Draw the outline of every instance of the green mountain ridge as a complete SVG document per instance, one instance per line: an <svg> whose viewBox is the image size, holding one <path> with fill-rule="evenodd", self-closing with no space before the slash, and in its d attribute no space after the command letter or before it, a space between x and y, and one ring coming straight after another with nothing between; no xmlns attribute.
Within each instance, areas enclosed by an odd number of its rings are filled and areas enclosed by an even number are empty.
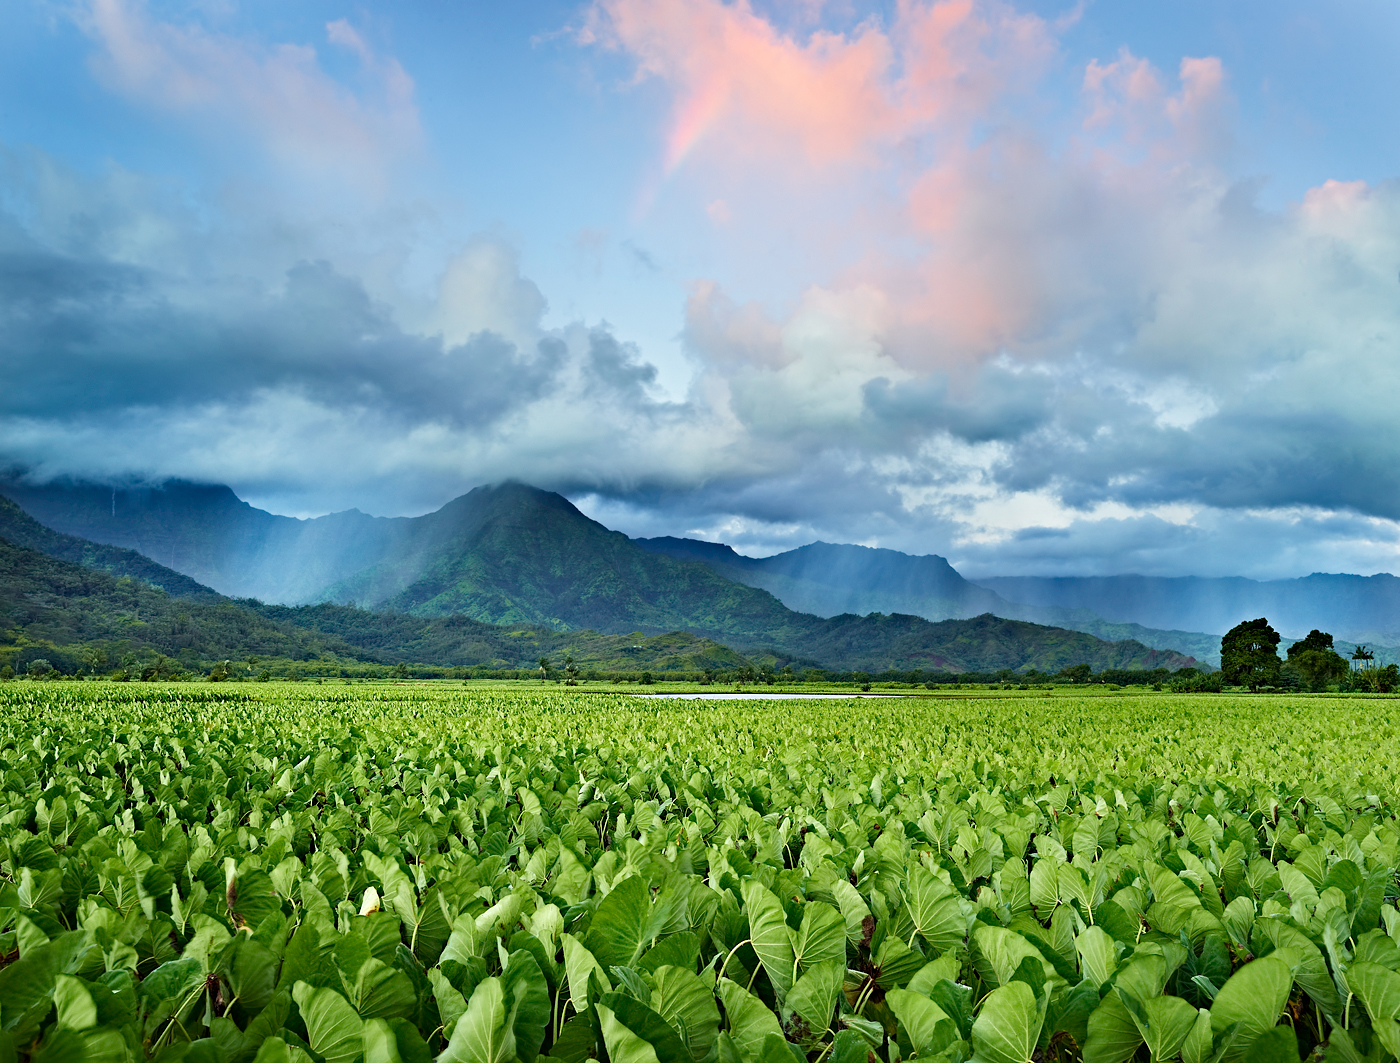
<svg viewBox="0 0 1400 1063"><path fill-rule="evenodd" d="M1111 643L1077 632L987 616L936 623L901 613L823 618L791 611L769 592L727 579L703 563L658 555L587 517L560 495L515 483L477 489L424 518L401 525L403 551L332 587L320 606L276 606L252 600L175 598L144 585L121 592L148 595L143 609L158 614L168 630L139 632L151 648L198 657L251 653L299 658L324 654L371 661L414 660L423 664L520 666L540 655L570 654L603 667L658 667L657 660L688 661L687 669L742 667L751 660L812 662L837 670L1057 671L1070 664L1087 663L1093 668L1179 668L1196 663L1189 657L1129 640ZM20 628L37 623L75 638L130 639L134 633L110 587L91 585L96 569L76 569L87 574L80 598L92 602L90 623L59 622L65 591L47 591L53 616L29 617L13 602ZM5 511L16 534L54 551L90 556L81 541L28 527L13 508ZM74 586L74 572L51 570L46 577L58 587ZM169 571L151 562L142 578L156 584ZM172 601L184 602L188 624L170 619ZM105 560L139 569L129 550ZM216 624L194 606L221 611Z"/></svg>

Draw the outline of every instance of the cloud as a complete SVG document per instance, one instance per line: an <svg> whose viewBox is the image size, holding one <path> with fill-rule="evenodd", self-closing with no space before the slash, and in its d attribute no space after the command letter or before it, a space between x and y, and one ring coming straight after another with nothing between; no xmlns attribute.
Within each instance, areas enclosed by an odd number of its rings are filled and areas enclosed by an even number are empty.
<svg viewBox="0 0 1400 1063"><path fill-rule="evenodd" d="M1236 112L1228 72L1217 57L1184 57L1170 76L1125 48L1079 71L1077 104L1060 119L1038 104L1055 69L1057 27L994 2L900 3L887 23L871 18L842 34L801 24L783 28L743 2L597 0L588 23L590 40L633 57L638 77L667 86L674 109L657 149L665 167L690 171L684 187L699 211L718 201L750 231L778 233L802 218L811 273L827 272L784 311L732 296L718 277L697 280L688 305L685 338L711 394L735 416L742 437L763 448L773 478L831 451L906 499L888 534L908 542L920 526L985 550L1006 548L1007 563L1090 564L1104 542L1118 542L1109 564L1216 565L1191 544L1209 533L1230 552L1257 532L1276 547L1291 535L1345 556L1395 559L1395 534L1382 529L1348 555L1333 538L1304 532L1314 522L1400 521L1400 434L1390 413L1400 339L1400 185L1329 181L1280 211L1257 207L1258 182L1234 177ZM1139 555L1112 527L1144 529L1183 548ZM794 499L788 523L830 522L829 506ZM1039 541L1064 543L1063 558L1017 550ZM1187 507L1179 522L1152 515L1163 507ZM956 452L956 477L933 465ZM1035 531L1051 513L1054 534ZM774 212L773 188L788 201Z"/></svg>
<svg viewBox="0 0 1400 1063"><path fill-rule="evenodd" d="M211 140L222 141L232 133L260 148L276 167L325 185L329 184L381 196L390 184L386 160L417 148L421 135L412 79L393 57L379 57L350 24L342 19L326 24L326 41L355 55L360 63L361 89L354 92L325 73L315 47L309 44L270 44L216 33L194 22L181 25L153 18L142 0L91 0L78 9L77 22L98 47L90 65L103 84L131 101L184 119Z"/></svg>
<svg viewBox="0 0 1400 1063"><path fill-rule="evenodd" d="M322 219L296 227L288 210L190 203L182 188L117 168L81 177L39 153L0 157L0 351L14 384L0 393L0 453L45 475L175 476L222 481L286 511L427 509L478 483L514 476L568 492L626 531L723 537L761 553L820 538L943 553L974 571L1291 573L1340 564L1393 569L1400 542L1400 437L1391 397L1400 392L1400 184L1328 181L1279 210L1258 206L1258 179L1240 170L1230 72L1214 57L1187 57L1165 72L1126 49L1071 70L1056 45L1062 26L990 0L899 1L888 18L834 24L820 3L780 23L746 2L597 0L575 38L621 55L670 106L652 150L671 187L664 210L692 213L717 252L701 257L648 231L574 230L580 272L597 271L613 243L642 271L702 260L719 265L691 281L677 330L695 373L681 401L659 398L654 355L598 319L546 326L548 301L507 240L480 235L418 251L416 288L402 281L392 254L362 253ZM103 84L140 105L205 125L219 119L291 173L367 167L374 184L395 187L390 155L420 138L412 81L348 22L330 23L326 41L360 67L354 91L328 76L311 46L266 43L158 20L132 2L96 0L85 10ZM383 241L411 245L438 220L416 216Z"/></svg>

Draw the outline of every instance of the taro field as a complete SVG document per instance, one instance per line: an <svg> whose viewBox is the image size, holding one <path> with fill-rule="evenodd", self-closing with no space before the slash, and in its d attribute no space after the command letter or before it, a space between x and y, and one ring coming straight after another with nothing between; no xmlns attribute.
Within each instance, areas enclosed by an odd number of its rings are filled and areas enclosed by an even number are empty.
<svg viewBox="0 0 1400 1063"><path fill-rule="evenodd" d="M185 1060L203 1063L537 1063L844 1063L1182 1060L1187 1061L1394 1060L1400 1052L1397 778L1400 702L1379 698L1170 695L693 703L546 688L513 690L9 683L0 688L0 1060Z"/></svg>

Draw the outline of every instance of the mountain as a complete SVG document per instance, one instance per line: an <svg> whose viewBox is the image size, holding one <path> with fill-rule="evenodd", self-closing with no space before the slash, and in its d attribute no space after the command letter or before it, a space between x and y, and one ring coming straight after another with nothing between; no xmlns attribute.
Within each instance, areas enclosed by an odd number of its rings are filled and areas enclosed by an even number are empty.
<svg viewBox="0 0 1400 1063"><path fill-rule="evenodd" d="M766 592L727 580L702 564L655 555L640 549L626 536L586 517L564 497L515 482L478 488L412 523L410 533L389 558L323 591L323 599L425 616L462 615L490 623L536 623L558 628L589 628L602 632L692 630L724 641L789 643L808 623Z"/></svg>
<svg viewBox="0 0 1400 1063"><path fill-rule="evenodd" d="M965 579L942 556L910 555L891 550L819 542L768 557L756 558L741 555L726 545L685 538L660 537L633 540L645 549L679 559L700 561L730 579L769 591L791 609L827 618L844 613L907 613L934 621L978 616L983 613L1084 632L1108 641L1133 640L1153 647L1170 648L1218 665L1221 636L1188 630L1159 630L1139 624L1110 621L1089 609L1010 600L994 590Z"/></svg>
<svg viewBox="0 0 1400 1063"><path fill-rule="evenodd" d="M45 527L7 498L0 497L0 537L14 545L33 549L50 557L104 572L118 577L127 576L164 591L174 597L217 599L221 595L186 575L158 564L134 550L100 544L54 531Z"/></svg>
<svg viewBox="0 0 1400 1063"><path fill-rule="evenodd" d="M1097 670L1134 664L1178 668L1195 662L1182 654L1155 651L1135 641L1109 643L1070 631L1027 624L1008 627L989 616L935 624L917 616L877 613L823 618L790 610L768 591L728 579L705 563L658 554L586 517L563 496L510 482L476 489L429 515L384 523L390 544L373 563L319 591L320 611L249 602L229 603L292 627L309 625L359 651L402 656L410 646L414 657L455 655L454 663L519 659L517 651L503 652L500 625L530 625L558 631L590 629L604 636L682 632L770 660L814 661L833 669L1058 670L1066 664L1089 663ZM217 552L221 542L250 564L281 541L282 559L312 550L319 532L290 537L285 529L313 525L259 513L225 490L179 485L146 493L126 528L174 545L173 556L200 557L207 571L228 572L231 563ZM93 490L66 484L55 495L64 505L50 505L48 511L94 520ZM961 578L945 563L926 565L925 588L946 585L958 590ZM797 580L821 566L820 551L812 551L777 575ZM334 554L338 566L366 549L367 535ZM219 529L220 513L228 517L233 530Z"/></svg>
<svg viewBox="0 0 1400 1063"><path fill-rule="evenodd" d="M273 657L306 660L328 655L360 660L366 656L340 638L266 618L235 602L213 596L176 597L130 576L118 577L102 570L48 556L36 550L0 538L0 627L4 634L0 655L17 670L41 656L68 672L77 671L84 649L100 649L110 665L127 656L166 655L191 668L224 658Z"/></svg>
<svg viewBox="0 0 1400 1063"><path fill-rule="evenodd" d="M94 484L56 481L36 486L14 476L0 483L0 492L45 526L82 539L134 550L229 596L292 603L311 601L328 586L360 571L392 552L411 528L411 518L374 518L355 510L304 520L271 514L243 502L226 486L194 484L176 480L152 487L115 488Z"/></svg>
<svg viewBox="0 0 1400 1063"><path fill-rule="evenodd" d="M802 644L802 653L831 667L875 673L886 670L923 670L995 672L1004 669L1019 671L1031 669L1052 673L1079 663L1088 663L1095 672L1111 668L1175 670L1197 664L1194 658L1169 650L1156 650L1135 641L1106 642L1085 633L997 617L989 613L974 618L933 622L911 615L873 613L863 617L847 615L816 621Z"/></svg>
<svg viewBox="0 0 1400 1063"><path fill-rule="evenodd" d="M990 611L1006 617L1014 607L998 594L964 579L945 559L936 555L912 556L891 550L818 542L770 557L754 558L738 554L729 546L688 539L662 537L633 540L645 550L679 559L700 561L730 579L769 591L792 610L827 617L848 613L864 615L871 612L906 613L934 620L973 617Z"/></svg>
<svg viewBox="0 0 1400 1063"><path fill-rule="evenodd" d="M1222 634L1242 620L1265 616L1278 631L1296 638L1317 627L1351 642L1400 644L1400 579L1387 573L1369 576L1315 573L1298 579L1257 581L1241 577L1149 577L1134 575L1103 577L1002 577L978 580L979 585L1030 606L1089 610L1111 621L1134 623L1160 628L1184 628Z"/></svg>

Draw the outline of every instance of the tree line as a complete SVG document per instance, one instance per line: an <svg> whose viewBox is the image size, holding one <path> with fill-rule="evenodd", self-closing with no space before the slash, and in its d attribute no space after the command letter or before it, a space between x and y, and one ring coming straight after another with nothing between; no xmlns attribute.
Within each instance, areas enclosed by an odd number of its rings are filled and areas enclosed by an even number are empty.
<svg viewBox="0 0 1400 1063"><path fill-rule="evenodd" d="M1358 645L1351 654L1350 662L1337 652L1332 634L1313 629L1305 638L1290 645L1283 660L1276 652L1282 638L1264 617L1239 623L1223 637L1221 649L1221 674L1227 684L1246 687L1255 692L1265 689L1303 689L1322 692L1334 686L1343 691L1388 693L1400 688L1400 666L1393 664L1379 667L1375 665L1375 653L1363 645Z"/></svg>

